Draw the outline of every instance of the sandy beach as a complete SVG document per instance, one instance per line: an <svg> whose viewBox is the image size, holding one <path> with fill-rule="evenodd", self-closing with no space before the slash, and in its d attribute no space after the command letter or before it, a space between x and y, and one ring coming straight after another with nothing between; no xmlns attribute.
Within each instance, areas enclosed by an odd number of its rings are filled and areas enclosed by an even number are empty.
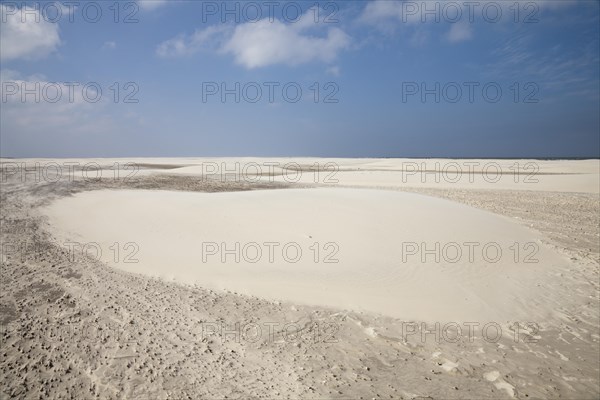
<svg viewBox="0 0 600 400"><path fill-rule="evenodd" d="M56 400L486 400L515 399L600 400L600 23L599 0L430 1L394 0L334 1L205 1L183 0L74 1L0 0L0 399Z"/></svg>
<svg viewBox="0 0 600 400"><path fill-rule="evenodd" d="M366 398L520 398L598 398L600 368L599 255L600 247L599 160L516 160L384 159L138 158L134 159L2 159L2 294L2 394L8 398Z"/></svg>

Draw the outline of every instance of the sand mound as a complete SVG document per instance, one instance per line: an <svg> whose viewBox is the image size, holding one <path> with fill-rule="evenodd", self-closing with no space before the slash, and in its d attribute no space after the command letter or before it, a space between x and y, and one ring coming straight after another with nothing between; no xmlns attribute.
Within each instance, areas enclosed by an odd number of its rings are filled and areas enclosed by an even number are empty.
<svg viewBox="0 0 600 400"><path fill-rule="evenodd" d="M118 268L212 288L229 290L265 298L375 312L399 318L429 321L493 321L538 320L545 317L543 303L548 294L540 283L568 262L543 245L538 235L507 218L452 202L415 194L361 189L291 189L281 190L218 193L200 193L128 190L87 192L59 200L45 209L54 233L63 241L68 239L81 243L98 243L103 261ZM85 250L95 254L97 245L88 245Z"/></svg>

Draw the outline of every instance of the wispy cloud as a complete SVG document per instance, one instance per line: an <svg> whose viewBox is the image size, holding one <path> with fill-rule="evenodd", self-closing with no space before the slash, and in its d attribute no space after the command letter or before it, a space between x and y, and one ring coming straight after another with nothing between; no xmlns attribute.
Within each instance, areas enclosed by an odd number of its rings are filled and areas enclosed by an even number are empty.
<svg viewBox="0 0 600 400"><path fill-rule="evenodd" d="M472 28L468 21L466 20L452 24L450 29L448 32L446 37L448 41L452 43L456 43L468 40L472 38Z"/></svg>
<svg viewBox="0 0 600 400"><path fill-rule="evenodd" d="M227 25L214 25L203 29L196 30L193 34L189 35L181 34L171 39L165 41L159 44L156 49L156 54L161 57L179 57L192 55L202 50L206 50L210 49L215 50L221 47L224 41L226 36L232 32L232 27Z"/></svg>
<svg viewBox="0 0 600 400"><path fill-rule="evenodd" d="M86 144L88 150L100 146L117 131L123 139L125 131L140 125L139 117L128 113L128 109L116 104L106 89L101 97L92 86L82 90L86 83L73 81L65 82L53 82L41 74L25 76L14 70L2 69L0 73L0 97L2 101L2 117L0 121L4 151L12 152L18 149L26 155L36 151L42 154L49 151L59 152L63 149L70 149L77 142ZM89 101L98 97L98 102Z"/></svg>
<svg viewBox="0 0 600 400"><path fill-rule="evenodd" d="M436 0L423 0L419 1L403 0L374 0L368 2L356 20L361 23L372 26L381 31L388 33L401 29L418 30L412 35L408 34L411 44L419 46L425 42L426 36L425 29L432 30L435 25L450 25L449 29L444 35L444 39L449 43L456 44L473 38L476 23L481 22L491 25L490 21L510 23L517 19L538 18L541 9L558 10L577 4L578 0L519 0L511 1L481 0L477 2L447 2ZM515 10L519 10L519 14L515 14Z"/></svg>
<svg viewBox="0 0 600 400"><path fill-rule="evenodd" d="M590 37L588 43L582 43L580 47L576 49L557 44L550 48L541 48L536 43L534 34L521 32L506 40L496 49L490 53L497 61L487 64L483 69L488 77L495 77L499 76L521 82L528 81L535 82L547 92L574 93L588 93L590 88L596 88L595 98L599 97L597 90L599 84L598 71L600 60L598 53L598 39Z"/></svg>
<svg viewBox="0 0 600 400"><path fill-rule="evenodd" d="M10 5L0 4L0 10L2 21L0 25L0 35L2 38L2 46L1 57L2 61L9 61L19 59L27 59L31 60L43 58L54 52L61 43L59 32L59 25L56 23L49 22L42 18L39 11L32 7L26 6L19 8L14 5ZM22 12L27 12L27 18L22 18Z"/></svg>
<svg viewBox="0 0 600 400"><path fill-rule="evenodd" d="M138 2L140 9L145 10L151 11L166 5L169 1L167 0L138 0Z"/></svg>
<svg viewBox="0 0 600 400"><path fill-rule="evenodd" d="M333 76L338 77L340 76L341 71L339 66L330 66L332 67L328 67L326 71L327 73Z"/></svg>
<svg viewBox="0 0 600 400"><path fill-rule="evenodd" d="M115 49L117 47L116 42L112 41L107 41L103 44L102 49L109 50Z"/></svg>

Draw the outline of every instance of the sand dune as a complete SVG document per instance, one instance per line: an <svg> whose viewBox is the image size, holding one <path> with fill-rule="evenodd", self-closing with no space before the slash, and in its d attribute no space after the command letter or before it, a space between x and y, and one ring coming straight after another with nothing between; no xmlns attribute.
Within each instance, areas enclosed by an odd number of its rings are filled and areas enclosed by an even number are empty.
<svg viewBox="0 0 600 400"><path fill-rule="evenodd" d="M453 202L415 194L361 189L287 189L281 190L206 194L162 191L98 191L81 193L55 202L44 210L55 233L64 240L71 239L81 243L96 242L100 244L103 261L125 270L218 289L224 289L269 299L366 311L407 319L442 321L500 321L546 319L550 311L542 304L549 294L537 283L568 265L568 261L544 246L540 236L507 218ZM138 263L124 262L124 255L133 253L135 247L123 248L130 241L140 248L131 259ZM117 242L121 253L117 258L111 246Z"/></svg>

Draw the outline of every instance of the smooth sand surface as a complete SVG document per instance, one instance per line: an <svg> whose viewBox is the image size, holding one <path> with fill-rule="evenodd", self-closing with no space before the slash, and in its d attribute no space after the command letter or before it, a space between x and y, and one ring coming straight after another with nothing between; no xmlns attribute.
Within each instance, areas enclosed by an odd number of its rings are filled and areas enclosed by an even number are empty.
<svg viewBox="0 0 600 400"><path fill-rule="evenodd" d="M569 262L543 245L540 236L508 218L453 202L416 194L364 189L332 189L324 188L218 193L202 193L128 190L83 192L54 202L44 210L57 236L81 242L98 242L102 249L102 260L118 268L210 288L224 289L265 298L373 312L406 319L442 321L502 321L543 319L551 312L543 303L548 294L539 282ZM140 246L134 257L139 263L125 263L123 246L130 241ZM528 253L523 247L531 242L536 246L535 263L523 263ZM223 243L231 250L239 242L239 263L231 253L222 260ZM423 242L428 249L435 249L436 241L440 245L439 262L434 254L423 256ZM115 242L119 243L122 253L115 262L115 253L108 248ZM272 261L265 242L275 242ZM217 254L209 254L210 247L204 243L217 243ZM250 243L257 243L263 254L259 259L254 245L243 248ZM288 250L286 262L282 248L289 243L295 243ZM514 243L519 243L520 253L515 263ZM476 243L470 260L469 247L464 243ZM339 263L324 263L328 254ZM419 249L415 252L406 243L416 243ZM297 247L303 252L295 263ZM502 256L497 260L496 248L501 248ZM483 248L488 243L494 244L484 253ZM319 247L319 254L315 256L314 243ZM462 254L458 260L457 245Z"/></svg>

